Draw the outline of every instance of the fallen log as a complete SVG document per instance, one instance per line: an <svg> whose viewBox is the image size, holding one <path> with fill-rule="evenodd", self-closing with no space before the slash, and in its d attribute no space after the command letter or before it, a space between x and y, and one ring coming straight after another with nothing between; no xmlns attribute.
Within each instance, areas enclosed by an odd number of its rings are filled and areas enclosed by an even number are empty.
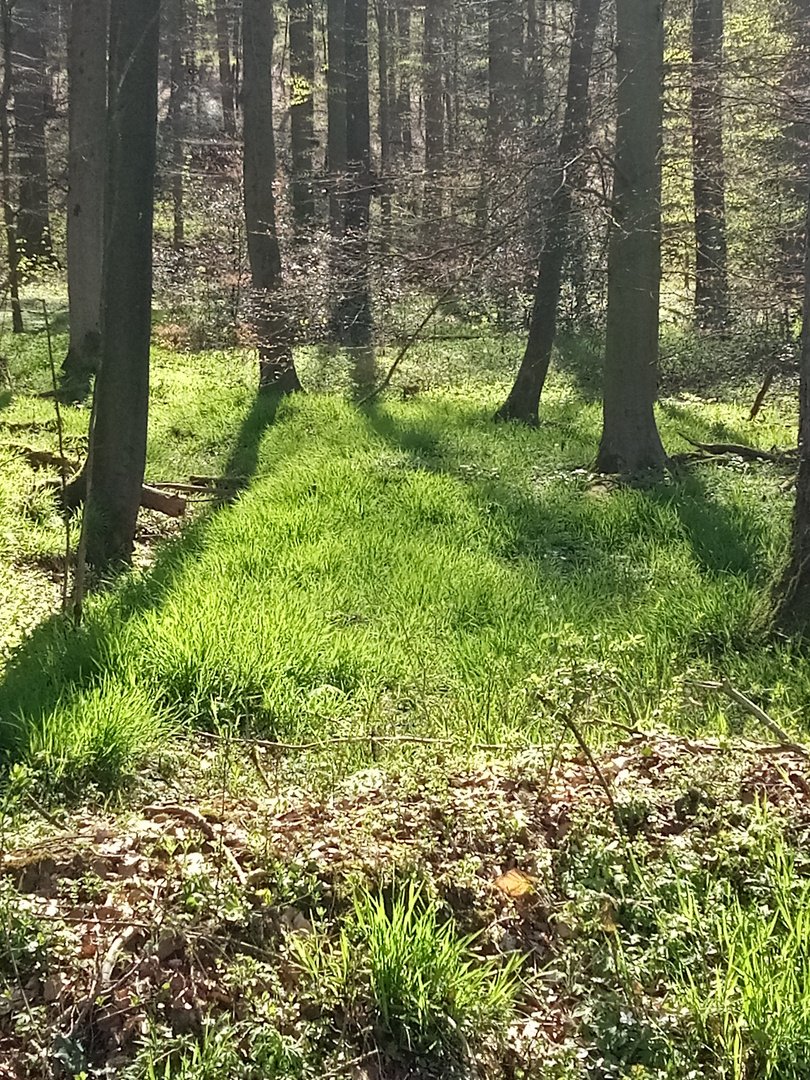
<svg viewBox="0 0 810 1080"><path fill-rule="evenodd" d="M150 509L171 517L182 517L187 509L187 500L178 495L168 494L148 485L142 485L140 505L146 509ZM84 501L86 494L86 476L83 468L80 473L66 485L61 510L71 512L77 510ZM56 488L60 487L60 482L52 481L46 486ZM59 499L62 500L62 492Z"/></svg>
<svg viewBox="0 0 810 1080"><path fill-rule="evenodd" d="M746 460L762 460L783 465L792 455L793 451L766 451L742 444L726 443L704 443L696 441L681 433L681 437L691 445L712 456L727 454L738 456Z"/></svg>

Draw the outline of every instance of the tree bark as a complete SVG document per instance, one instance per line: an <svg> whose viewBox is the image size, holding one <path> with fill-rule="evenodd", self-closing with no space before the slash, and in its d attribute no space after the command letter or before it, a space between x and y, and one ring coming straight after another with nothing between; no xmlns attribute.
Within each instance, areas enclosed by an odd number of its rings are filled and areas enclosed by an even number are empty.
<svg viewBox="0 0 810 1080"><path fill-rule="evenodd" d="M597 471L609 473L631 473L664 465L667 459L656 425L653 408L657 390L661 225L661 149L663 42L663 6L660 0L617 0L617 114L612 222L608 259L608 299L604 381L603 432L596 463Z"/></svg>
<svg viewBox="0 0 810 1080"><path fill-rule="evenodd" d="M728 293L722 98L723 0L692 0L692 95L691 104L696 253L695 296L695 317L698 325L709 328L721 328L728 320Z"/></svg>
<svg viewBox="0 0 810 1080"><path fill-rule="evenodd" d="M244 203L256 327L259 343L260 387L286 393L301 389L293 360L287 321L280 306L281 260L276 228L275 198L273 189L276 167L273 119L272 70L274 23L272 6L264 0L243 0L243 72L242 95L244 147Z"/></svg>
<svg viewBox="0 0 810 1080"><path fill-rule="evenodd" d="M68 47L69 107L69 132L67 222L67 262L70 326L69 349L62 366L62 390L69 398L82 399L89 391L91 377L98 368L101 333L102 266L104 250L105 129L107 105L107 53L109 0L73 0Z"/></svg>
<svg viewBox="0 0 810 1080"><path fill-rule="evenodd" d="M444 0L431 0L426 4L424 18L424 71L423 82L424 104L425 178L424 210L423 215L425 229L429 232L435 232L442 218L443 208L442 176L444 169L444 110L443 85L443 26Z"/></svg>
<svg viewBox="0 0 810 1080"><path fill-rule="evenodd" d="M17 242L20 255L29 260L51 259L52 252L48 197L49 186L45 123L49 99L44 33L44 9L40 0L15 0L13 7L13 43L12 68L15 74L14 109L14 147L19 180L18 189Z"/></svg>
<svg viewBox="0 0 810 1080"><path fill-rule="evenodd" d="M168 0L168 21L170 41L170 93L168 119L171 143L171 181L173 220L173 246L176 251L182 251L185 239L184 192L185 146L186 71L183 48L185 33L184 0Z"/></svg>
<svg viewBox="0 0 810 1080"><path fill-rule="evenodd" d="M223 117L223 131L230 140L236 137L235 111L235 92L234 77L231 60L230 39L230 24L227 0L215 0L215 10L217 49L219 72L220 94Z"/></svg>
<svg viewBox="0 0 810 1080"><path fill-rule="evenodd" d="M156 154L157 84L160 0L113 0L110 13L110 68L107 134L108 149L106 215L102 310L102 358L96 382L89 471L90 477L85 526L88 560L102 568L131 558L145 465L147 431L151 318L153 192Z"/></svg>
<svg viewBox="0 0 810 1080"><path fill-rule="evenodd" d="M580 0L571 47L564 122L557 157L557 171L554 178L555 187L544 244L541 254L528 341L519 372L508 398L495 416L499 419L537 424L539 401L548 371L555 336L564 257L568 239L573 190L578 174L576 162L586 145L589 123L588 95L594 38L602 0Z"/></svg>
<svg viewBox="0 0 810 1080"><path fill-rule="evenodd" d="M291 77L291 107L292 205L296 225L306 226L312 223L315 215L312 157L314 141L314 90L315 76L314 53L314 21L313 0L289 0L290 69Z"/></svg>
<svg viewBox="0 0 810 1080"><path fill-rule="evenodd" d="M16 214L12 199L11 156L11 138L9 122L9 106L13 87L11 6L8 0L0 0L0 27L3 37L3 79L0 91L0 162L4 226L9 267L8 282L12 313L12 329L15 334L22 333L24 328L19 293L19 257L16 228Z"/></svg>
<svg viewBox="0 0 810 1080"><path fill-rule="evenodd" d="M796 486L796 498L793 515L789 561L776 590L775 623L778 628L787 632L806 632L810 624L810 199L808 199L804 264L804 301L801 346L799 402L799 467Z"/></svg>
<svg viewBox="0 0 810 1080"><path fill-rule="evenodd" d="M393 93L392 78L392 43L389 34L389 16L390 10L388 0L375 0L375 10L378 34L378 77L379 85L378 130L380 146L380 171L381 185L380 212L381 250L386 253L390 247L391 237L391 209L390 184L392 177L392 155L391 122Z"/></svg>
<svg viewBox="0 0 810 1080"><path fill-rule="evenodd" d="M334 243L342 240L344 229L344 190L347 166L346 59L345 0L327 0L328 65L327 70L327 108L328 112L327 157L330 204L330 230Z"/></svg>
<svg viewBox="0 0 810 1080"><path fill-rule="evenodd" d="M369 351L372 329L369 272L369 236L371 189L368 41L368 0L346 0L345 11L346 103L346 140L347 172L345 206L345 228L342 257L345 270L345 279L337 314L339 338L343 344L355 349L355 382L362 387L374 378L374 363Z"/></svg>
<svg viewBox="0 0 810 1080"><path fill-rule="evenodd" d="M397 109L396 137L401 149L405 171L410 168L413 151L412 136L412 114L410 64L411 48L411 0L397 0L396 16L399 63L399 88L397 98Z"/></svg>

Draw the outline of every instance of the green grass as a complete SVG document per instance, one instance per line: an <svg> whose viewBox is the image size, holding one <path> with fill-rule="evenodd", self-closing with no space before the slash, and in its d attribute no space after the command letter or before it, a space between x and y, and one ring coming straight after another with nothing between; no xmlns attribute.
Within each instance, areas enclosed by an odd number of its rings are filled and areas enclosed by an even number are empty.
<svg viewBox="0 0 810 1080"><path fill-rule="evenodd" d="M498 344L451 343L419 345L410 361L434 387L405 404L392 396L361 411L341 397L314 393L281 403L254 398L252 368L245 358L222 353L186 358L155 349L148 479L181 478L194 471L253 477L235 503L200 514L179 540L158 550L154 564L91 600L80 632L53 618L37 626L16 650L0 692L0 743L10 760L35 759L59 781L114 783L135 765L142 751L176 726L227 722L245 731L288 740L325 739L368 731L454 737L462 744L551 740L560 717L667 725L680 730L739 731L745 720L728 703L684 694L682 679L727 676L793 729L807 725L810 673L800 646L761 637L756 618L785 551L792 496L779 490L787 473L768 465L690 465L646 488L605 491L586 472L599 444L600 407L584 401L565 370L546 388L538 431L492 423L511 358ZM687 448L679 436L787 445L794 439L791 409L772 404L755 426L745 423L747 404L667 398L659 407L659 423L669 451ZM15 455L0 489L0 516L6 549L16 560L59 554L62 524L25 465ZM32 422L34 444L53 445L51 404L19 393L0 415L0 424ZM46 381L41 335L30 335L11 365L19 386L32 389ZM355 767L368 751L348 748L333 753L324 775ZM316 385L329 361L314 352L300 357L304 381ZM65 421L70 445L79 445L87 411L68 409ZM470 377L461 387L454 384L464 360ZM9 583L11 621L20 618Z"/></svg>

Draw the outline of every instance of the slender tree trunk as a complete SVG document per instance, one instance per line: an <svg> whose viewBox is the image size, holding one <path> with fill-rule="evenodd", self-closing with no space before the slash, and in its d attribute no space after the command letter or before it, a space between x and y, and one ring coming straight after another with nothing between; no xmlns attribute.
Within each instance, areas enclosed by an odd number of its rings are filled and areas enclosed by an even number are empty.
<svg viewBox="0 0 810 1080"><path fill-rule="evenodd" d="M345 203L345 231L343 245L343 255L346 277L337 317L340 340L355 350L355 383L361 386L371 381L375 373L370 349L372 326L369 273L369 236L371 191L368 41L368 0L346 0L345 12L346 76L347 189Z"/></svg>
<svg viewBox="0 0 810 1080"><path fill-rule="evenodd" d="M186 70L183 51L185 24L184 0L167 0L169 8L168 17L170 40L170 95L168 115L172 153L172 170L171 181L173 216L173 246L176 251L182 250L185 241L184 196L185 146Z"/></svg>
<svg viewBox="0 0 810 1080"><path fill-rule="evenodd" d="M661 145L663 46L663 4L657 0L617 0L617 117L612 224L609 249L603 433L596 464L598 472L631 473L663 465L667 459L655 422L653 407L657 392L661 218Z"/></svg>
<svg viewBox="0 0 810 1080"><path fill-rule="evenodd" d="M290 67L291 77L291 111L292 203L295 222L299 227L311 224L315 215L312 157L314 141L314 91L315 75L314 52L314 17L313 0L289 0Z"/></svg>
<svg viewBox="0 0 810 1080"><path fill-rule="evenodd" d="M62 367L63 391L67 397L80 400L89 392L91 375L97 371L101 341L101 303L104 242L104 204L106 147L104 135L107 111L107 52L109 0L73 0L68 45L69 107L69 134L67 220L67 264L70 320L70 338L68 352Z"/></svg>
<svg viewBox="0 0 810 1080"><path fill-rule="evenodd" d="M52 254L48 198L49 187L45 122L49 99L44 34L44 10L39 0L15 0L12 10L14 18L12 68L15 74L14 109L14 143L17 171L19 176L18 193L17 241L20 254L29 259L51 258Z"/></svg>
<svg viewBox="0 0 810 1080"><path fill-rule="evenodd" d="M244 196L248 249L259 343L260 387L285 393L301 389L293 361L288 324L280 305L281 261L276 228L275 200L273 189L276 167L273 121L272 69L274 26L272 5L263 0L243 0L243 73L242 98L244 142Z"/></svg>
<svg viewBox="0 0 810 1080"><path fill-rule="evenodd" d="M692 99L691 103L696 244L695 317L698 325L710 328L723 327L728 317L727 250L725 208L725 176L723 152L722 77L723 27L723 0L693 0L692 47Z"/></svg>
<svg viewBox="0 0 810 1080"><path fill-rule="evenodd" d="M86 513L87 556L99 568L131 558L145 465L147 431L151 318L153 192L156 154L157 82L160 0L112 0L110 15L110 70L107 136L108 148L106 216L102 310L102 360L96 381L89 486Z"/></svg>
<svg viewBox="0 0 810 1080"><path fill-rule="evenodd" d="M0 0L0 27L3 37L3 79L0 91L0 161L4 225L9 268L8 273L8 287L11 301L13 333L23 333L22 311L19 294L19 257L16 230L16 213L12 201L11 178L11 140L9 124L9 107L13 86L12 47L12 26L10 0Z"/></svg>
<svg viewBox="0 0 810 1080"><path fill-rule="evenodd" d="M375 11L378 33L378 75L379 87L378 130L380 145L380 166L381 188L380 210L381 224L381 246L384 253L389 250L391 239L391 206L390 187L392 168L391 125L392 101L390 40L389 35L389 11L388 0L375 0Z"/></svg>
<svg viewBox="0 0 810 1080"><path fill-rule="evenodd" d="M423 83L424 105L425 163L424 226L430 232L434 232L442 218L443 205L442 177L444 169L444 108L442 79L443 73L443 26L444 0L429 0L425 7L424 20L424 70Z"/></svg>
<svg viewBox="0 0 810 1080"><path fill-rule="evenodd" d="M780 630L806 632L810 623L810 200L808 200L806 227L804 266L804 302L801 347L799 400L799 468L796 486L796 499L793 516L789 562L776 589L775 624Z"/></svg>
<svg viewBox="0 0 810 1080"><path fill-rule="evenodd" d="M342 239L344 228L344 189L346 181L347 160L346 67L346 0L327 0L328 65L327 70L327 105L328 113L327 156L330 202L330 229L334 244Z"/></svg>
<svg viewBox="0 0 810 1080"><path fill-rule="evenodd" d="M399 64L399 91L397 99L397 122L396 126L398 142L401 143L403 163L406 172L410 169L413 155L412 128L411 76L410 71L411 41L411 0L397 0L396 12Z"/></svg>
<svg viewBox="0 0 810 1080"><path fill-rule="evenodd" d="M231 60L228 0L215 0L215 12L220 91L223 117L223 129L226 136L232 139L236 135L235 112L235 90L233 70Z"/></svg>
<svg viewBox="0 0 810 1080"><path fill-rule="evenodd" d="M545 25L545 0L527 0L527 22L525 42L525 66L526 84L525 99L527 127L532 128L540 124L545 110L545 66L543 52Z"/></svg>
<svg viewBox="0 0 810 1080"><path fill-rule="evenodd" d="M541 255L528 341L518 376L506 401L496 415L498 419L515 419L532 424L537 423L539 401L548 371L555 336L564 257L568 240L573 188L581 171L576 169L575 162L588 142L588 92L594 40L602 0L580 0L571 47L565 115L558 153L558 168L545 240Z"/></svg>

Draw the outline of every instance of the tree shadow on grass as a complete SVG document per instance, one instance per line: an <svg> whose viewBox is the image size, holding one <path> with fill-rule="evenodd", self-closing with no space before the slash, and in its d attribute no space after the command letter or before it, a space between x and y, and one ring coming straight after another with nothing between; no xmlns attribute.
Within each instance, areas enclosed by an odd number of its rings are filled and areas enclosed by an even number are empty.
<svg viewBox="0 0 810 1080"><path fill-rule="evenodd" d="M10 761L26 754L25 734L52 713L55 708L78 691L100 684L113 672L112 638L128 620L149 609L159 609L186 568L203 552L210 527L215 515L226 510L231 498L220 500L206 516L188 526L177 539L160 548L148 573L131 575L120 581L110 609L98 618L92 612L78 629L63 615L54 615L40 623L14 651L0 683L0 749ZM277 395L261 394L256 398L237 435L223 477L233 481L228 490L234 494L248 486L258 466L260 446L263 435L274 422L281 399Z"/></svg>

